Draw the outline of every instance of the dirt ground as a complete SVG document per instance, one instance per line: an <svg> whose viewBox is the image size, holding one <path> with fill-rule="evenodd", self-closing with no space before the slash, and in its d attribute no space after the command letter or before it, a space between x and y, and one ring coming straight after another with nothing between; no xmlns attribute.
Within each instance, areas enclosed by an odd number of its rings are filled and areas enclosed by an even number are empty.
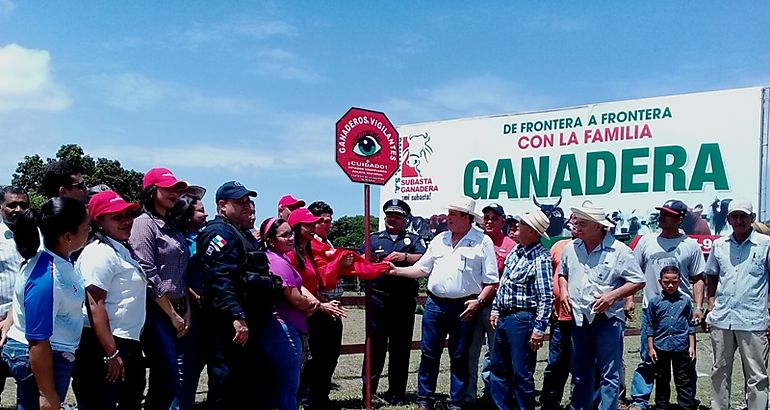
<svg viewBox="0 0 770 410"><path fill-rule="evenodd" d="M335 386L332 397L339 409L360 409L364 407L360 396L361 384L360 376L363 354L341 356L334 378ZM706 334L698 334L698 359L697 363L698 377L698 386L697 397L707 410L710 398L710 385L708 377L713 360L710 343ZM351 309L344 323L345 327L343 343L348 344L364 342L364 311L360 309ZM624 357L627 369L625 376L626 383L630 386L630 379L639 360L639 336L625 338ZM736 361L731 399L733 407L737 409L743 394L743 378L739 360ZM412 350L407 391L412 399L416 391L416 376L420 358L419 350ZM10 378L6 383L6 387L0 399L0 409L15 409L15 382ZM441 373L438 383L438 392L445 397L448 392L448 373L449 369L448 354L442 355ZM545 366L547 345L539 351L536 374L536 388L540 388L542 384L542 372ZM198 402L206 399L206 375L204 371L200 381L197 397ZM420 315L415 320L414 341L420 338ZM414 404L400 406L376 406L381 409L412 409ZM75 402L71 389L66 401L72 406ZM381 381L380 391L387 390L387 377ZM637 326L636 321L632 321L628 325ZM567 404L567 393L563 404Z"/></svg>

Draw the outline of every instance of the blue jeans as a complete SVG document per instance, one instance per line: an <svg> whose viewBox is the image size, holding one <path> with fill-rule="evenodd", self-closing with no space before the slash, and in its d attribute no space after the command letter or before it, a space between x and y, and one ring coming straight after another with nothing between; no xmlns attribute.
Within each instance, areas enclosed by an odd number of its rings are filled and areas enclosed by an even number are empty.
<svg viewBox="0 0 770 410"><path fill-rule="evenodd" d="M444 348L444 342L449 336L450 374L450 408L457 408L461 405L466 388L469 374L468 363L468 351L473 329L475 325L475 320L465 321L460 320L460 315L465 309L464 303L469 298L457 299L440 298L430 295L425 305L422 323L421 360L418 372L418 382L417 403L429 405L436 401L434 397L442 352Z"/></svg>
<svg viewBox="0 0 770 410"><path fill-rule="evenodd" d="M543 409L554 409L559 408L563 395L564 387L569 376L572 344L571 339L572 328L574 324L572 321L557 321L551 325L550 330L549 349L547 365L543 373L543 385L540 400Z"/></svg>
<svg viewBox="0 0 770 410"><path fill-rule="evenodd" d="M199 307L192 303L193 314L192 319L192 326L190 327L186 336L186 342L183 347L182 360L179 364L179 390L177 395L173 400L170 410L192 410L194 405L198 385L201 373L206 364L210 350L207 333L212 330L207 328Z"/></svg>
<svg viewBox="0 0 770 410"><path fill-rule="evenodd" d="M486 348L483 358L481 368L481 376L483 384L482 394L489 394L490 371L495 331L490 325L489 320L491 310L491 306L486 306L479 309L477 313L476 322L469 350L469 375L468 384L464 399L466 403L475 403L477 399L478 381L478 370L481 350L486 341Z"/></svg>
<svg viewBox="0 0 770 410"><path fill-rule="evenodd" d="M593 398L595 391L595 374L598 368L600 401L598 410L614 410L618 408L620 388L620 379L622 352L621 342L624 330L624 321L615 317L608 318L604 313L595 315L593 323L588 324L588 319L584 317L582 326L574 326L572 336L573 347L571 365L574 386L571 409L576 410L588 410L593 408Z"/></svg>
<svg viewBox="0 0 770 410"><path fill-rule="evenodd" d="M262 335L266 355L273 358L270 368L274 368L274 375L273 393L276 397L272 408L284 410L296 410L298 406L298 392L300 384L300 372L303 355L303 346L300 332L293 326L282 321L277 321L278 327L272 325L268 326L269 334Z"/></svg>
<svg viewBox="0 0 770 410"><path fill-rule="evenodd" d="M640 408L645 409L649 407L649 401L653 388L655 377L655 367L650 358L647 344L648 330L646 325L647 321L647 309L642 309L641 325L640 362L635 371L632 378L631 391L631 398L633 403Z"/></svg>
<svg viewBox="0 0 770 410"><path fill-rule="evenodd" d="M29 346L12 339L8 339L7 343L3 346L2 357L9 369L10 375L15 378L17 385L17 410L39 410L39 390L32 372L29 357ZM74 354L57 351L53 351L53 363L54 386L60 400L64 401L69 387L70 378L74 369Z"/></svg>
<svg viewBox="0 0 770 410"><path fill-rule="evenodd" d="M534 326L535 313L528 311L520 311L515 313L500 316L497 323L497 328L494 340L490 381L490 387L492 398L497 408L502 410L513 409L535 409L535 393L534 372L536 364L536 353L530 349L529 342Z"/></svg>
<svg viewBox="0 0 770 410"><path fill-rule="evenodd" d="M184 369L184 356L188 335L177 339L177 332L167 314L163 312L154 300L148 300L146 320L142 337L142 342L149 371L149 376L147 394L145 400L145 407L149 409L169 409L174 399L180 393L180 374Z"/></svg>

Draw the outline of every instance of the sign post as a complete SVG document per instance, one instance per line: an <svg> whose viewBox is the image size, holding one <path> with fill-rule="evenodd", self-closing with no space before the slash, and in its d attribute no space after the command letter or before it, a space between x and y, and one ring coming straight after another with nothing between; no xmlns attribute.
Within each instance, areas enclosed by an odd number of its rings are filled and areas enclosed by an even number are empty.
<svg viewBox="0 0 770 410"><path fill-rule="evenodd" d="M364 246L366 259L371 261L370 236L370 185L385 185L398 169L399 163L399 135L385 113L352 107L336 122L335 149L335 160L352 182L364 183ZM366 330L365 353L365 404L367 410L372 408L371 375L371 334L370 330L371 282L367 281L365 285L365 310Z"/></svg>

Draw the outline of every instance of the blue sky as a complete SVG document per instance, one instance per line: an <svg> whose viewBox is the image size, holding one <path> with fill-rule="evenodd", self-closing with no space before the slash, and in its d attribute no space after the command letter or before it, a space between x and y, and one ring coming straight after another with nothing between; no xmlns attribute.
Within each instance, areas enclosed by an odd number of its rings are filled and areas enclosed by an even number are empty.
<svg viewBox="0 0 770 410"><path fill-rule="evenodd" d="M91 1L52 2L0 0L0 183L6 183L24 154L52 156L61 144L78 143L91 155L119 159L124 166L144 171L154 166L168 166L180 177L213 190L225 180L236 179L261 193L257 201L259 220L274 213L278 197L287 192L309 201L321 199L332 204L338 216L362 213L362 188L346 178L333 160L334 122L353 105L386 112L395 125L468 116L510 113L624 99L758 85L770 85L770 2L572 2L401 2ZM378 189L373 190L373 204L379 201Z"/></svg>

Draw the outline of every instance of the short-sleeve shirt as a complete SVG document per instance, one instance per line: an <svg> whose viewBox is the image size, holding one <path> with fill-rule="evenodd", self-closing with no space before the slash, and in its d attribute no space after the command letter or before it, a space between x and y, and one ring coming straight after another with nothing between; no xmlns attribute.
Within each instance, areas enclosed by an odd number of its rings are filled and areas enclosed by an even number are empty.
<svg viewBox="0 0 770 410"><path fill-rule="evenodd" d="M661 294L662 290L659 280L661 271L664 267L672 265L678 267L680 271L680 290L693 300L692 279L703 273L705 266L705 261L701 247L695 240L683 234L676 238L664 238L656 234L643 235L634 250L636 261L644 272L646 281L644 290L643 307L646 308L651 299Z"/></svg>
<svg viewBox="0 0 770 410"><path fill-rule="evenodd" d="M85 287L94 286L106 292L104 305L113 335L125 339L138 340L145 322L146 300L146 280L139 263L134 260L125 246L109 237L105 237L109 243L94 241L86 246L76 262L76 267L82 274ZM85 326L90 327L87 316L85 316Z"/></svg>
<svg viewBox="0 0 770 410"><path fill-rule="evenodd" d="M147 278L151 293L157 298L164 296L175 299L183 297L187 295L186 274L190 256L186 239L180 231L169 225L163 220L144 212L134 220L129 241L132 255L140 264Z"/></svg>
<svg viewBox="0 0 770 410"><path fill-rule="evenodd" d="M553 244L550 250L550 254L554 273L553 278L554 310L558 320L561 321L571 321L573 318L571 312L561 309L560 294L560 287L558 279L559 275L559 267L564 249L573 239L563 239Z"/></svg>
<svg viewBox="0 0 770 410"><path fill-rule="evenodd" d="M303 283L300 273L293 267L291 263L286 257L268 249L266 252L270 267L270 272L282 278L284 288L291 287L301 290ZM306 318L304 312L290 305L285 299L281 298L276 307L276 313L279 318L294 326L298 330L304 334L308 333Z"/></svg>
<svg viewBox="0 0 770 410"><path fill-rule="evenodd" d="M495 245L493 241L495 252L497 259L497 263L498 273L502 274L505 268L505 262L507 257L516 246L517 242L505 235L502 235L502 239L499 245Z"/></svg>
<svg viewBox="0 0 770 410"><path fill-rule="evenodd" d="M575 239L565 247L561 262L559 275L567 278L569 284L568 288L572 304L574 318L577 325L582 327L584 315L591 324L596 314L593 309L596 298L600 295L609 292L622 286L627 282L636 283L645 283L644 275L636 261L630 248L609 234L605 234L603 241L589 253L582 239ZM621 320L626 320L623 310L624 300L620 298L603 313L608 317L615 317Z"/></svg>
<svg viewBox="0 0 770 410"><path fill-rule="evenodd" d="M414 265L429 275L427 290L438 297L453 298L461 298L480 293L484 285L499 283L499 277L493 243L490 238L473 226L456 245L452 246L452 231L446 231L439 234L432 240L422 258Z"/></svg>
<svg viewBox="0 0 770 410"><path fill-rule="evenodd" d="M715 240L705 269L707 275L718 276L714 310L707 315L707 322L714 327L727 330L752 331L766 331L768 324L768 275L770 271L770 237L752 231L748 238L739 245L732 235Z"/></svg>
<svg viewBox="0 0 770 410"><path fill-rule="evenodd" d="M15 286L15 281L21 270L21 265L24 260L17 250L13 233L4 222L0 219L0 319L5 317L12 302Z"/></svg>
<svg viewBox="0 0 770 410"><path fill-rule="evenodd" d="M30 341L49 341L54 351L74 353L78 347L84 323L82 312L85 296L82 277L70 262L44 248L24 265L16 284L13 302L13 326L9 329L8 337L26 345Z"/></svg>
<svg viewBox="0 0 770 410"><path fill-rule="evenodd" d="M405 232L399 235L391 235L384 230L370 235L370 247L371 251L380 261L389 255L393 252L400 252L412 254L424 254L426 251L426 246L423 239L416 235L411 233ZM375 291L383 292L391 296L413 297L417 295L418 287L418 283L416 279L401 277L390 275L383 275L376 279L372 280L372 285ZM408 262L402 261L394 262L394 266L411 266ZM364 245L362 244L358 251L362 254L364 253Z"/></svg>

